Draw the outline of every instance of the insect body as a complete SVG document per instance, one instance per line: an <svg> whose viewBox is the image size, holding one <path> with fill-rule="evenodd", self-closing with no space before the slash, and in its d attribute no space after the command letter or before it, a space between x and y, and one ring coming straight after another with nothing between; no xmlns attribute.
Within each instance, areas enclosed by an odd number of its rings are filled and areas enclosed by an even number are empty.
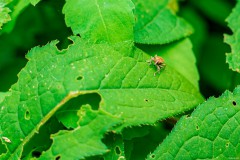
<svg viewBox="0 0 240 160"><path fill-rule="evenodd" d="M157 70L154 74L155 77L156 75L156 73L161 72L159 71L167 65L164 63L164 59L161 57L156 55L153 57L151 57L151 59L147 61L150 65L152 64L156 66L157 68Z"/></svg>

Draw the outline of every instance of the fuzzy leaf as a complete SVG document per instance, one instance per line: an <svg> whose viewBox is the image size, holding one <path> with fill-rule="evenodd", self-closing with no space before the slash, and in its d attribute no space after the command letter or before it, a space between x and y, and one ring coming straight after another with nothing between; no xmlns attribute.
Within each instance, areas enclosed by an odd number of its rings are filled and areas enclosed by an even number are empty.
<svg viewBox="0 0 240 160"><path fill-rule="evenodd" d="M65 19L67 26L71 27L74 34L80 34L82 38L94 43L115 43L125 41L129 41L127 40L133 41L133 31L134 19L133 10L134 6L131 0L80 0L82 1L76 0L67 0L65 5L63 9L63 13L65 14Z"/></svg>
<svg viewBox="0 0 240 160"><path fill-rule="evenodd" d="M227 19L228 24L232 31L233 31L233 35L225 35L225 42L229 44L231 47L231 49L232 53L228 53L227 56L227 63L229 63L229 67L234 71L240 72L240 44L239 46L240 40L240 24L239 26L240 20L240 1L237 1L237 5L236 6L233 10L229 17Z"/></svg>
<svg viewBox="0 0 240 160"><path fill-rule="evenodd" d="M235 159L239 158L240 152L240 142L239 138L240 134L240 130L239 126L240 120L240 86L235 89L233 93L226 91L223 95L218 98L211 98L199 106L197 108L190 116L185 116L181 118L175 127L172 132L164 141L153 153L148 156L148 160L159 159L170 159L178 160L187 159Z"/></svg>
<svg viewBox="0 0 240 160"><path fill-rule="evenodd" d="M134 30L134 36L135 42L139 43L148 44L163 44L171 42L185 37L191 34L193 31L192 27L184 20L176 15L172 6L177 5L175 1L173 4L173 0L153 0L149 1L141 0L134 0L134 2L136 6L136 12L135 10L136 18L136 24Z"/></svg>
<svg viewBox="0 0 240 160"><path fill-rule="evenodd" d="M120 129L126 126L145 124L151 124L160 119L163 119L184 112L193 108L203 100L197 89L187 80L172 68L168 65L159 75L153 76L157 68L149 66L147 61L150 57L139 49L135 48L128 50L132 44L121 43L113 47L103 44L89 44L84 42L78 37L73 37L73 45L69 46L67 50L59 51L56 46L56 41L42 47L33 48L27 55L29 61L26 66L19 74L19 80L11 89L11 96L6 97L4 101L0 104L1 109L0 116L1 121L0 125L3 135L11 139L12 143L7 145L8 152L1 159L7 159L20 158L23 147L47 120L52 117L55 112L70 99L83 94L92 93L98 93L101 97L100 108L114 115L121 115L125 120Z"/></svg>

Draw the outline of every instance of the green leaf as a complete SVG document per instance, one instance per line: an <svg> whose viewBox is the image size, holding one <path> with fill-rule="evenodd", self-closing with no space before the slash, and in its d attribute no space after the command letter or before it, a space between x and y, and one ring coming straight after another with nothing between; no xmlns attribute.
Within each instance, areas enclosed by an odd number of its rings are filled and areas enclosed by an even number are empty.
<svg viewBox="0 0 240 160"><path fill-rule="evenodd" d="M128 44L122 43L114 47L104 44L91 44L83 42L79 37L73 37L73 45L69 46L67 50L59 51L56 46L56 41L50 43L43 47L37 47L32 49L27 55L29 61L24 69L19 73L19 80L11 89L11 96L6 97L4 101L0 104L3 108L0 113L0 117L1 121L0 125L3 135L12 141L11 145L7 144L8 151L2 159L20 158L23 147L47 120L69 100L77 96L90 93L98 93L101 97L100 108L113 115L121 115L124 120L124 124L119 129L128 126L144 124L151 124L158 120L182 113L193 108L203 100L199 92L191 83L169 66L166 66L164 70L156 76L153 75L156 70L154 66L150 67L146 61L151 57L135 47L131 48Z"/></svg>
<svg viewBox="0 0 240 160"><path fill-rule="evenodd" d="M69 129L72 128L77 128L79 125L81 117L81 111L80 109L82 105L87 105L87 104L91 106L93 110L98 110L101 99L100 95L95 93L90 93L92 94L88 94L80 95L72 99L63 105L61 109L56 113L56 115L59 121L61 121L64 125L66 127Z"/></svg>
<svg viewBox="0 0 240 160"><path fill-rule="evenodd" d="M67 0L65 5L63 9L63 13L65 14L65 19L67 26L71 27L74 34L80 34L82 38L90 42L97 43L115 43L125 41L133 41L133 31L134 19L133 10L134 6L131 0L80 0L82 1L76 0Z"/></svg>
<svg viewBox="0 0 240 160"><path fill-rule="evenodd" d="M232 53L228 53L227 56L227 63L229 63L229 67L234 71L240 72L240 52L239 54L240 48L240 44L239 46L240 40L240 29L239 25L240 19L240 1L237 1L237 5L236 6L233 10L229 17L227 19L228 24L232 31L233 31L233 35L225 35L225 42L229 44L231 47Z"/></svg>
<svg viewBox="0 0 240 160"><path fill-rule="evenodd" d="M171 42L185 37L190 35L193 31L192 27L184 20L176 15L173 10L172 7L172 0L160 0L162 1L154 0L149 1L141 0L134 0L136 7L135 13L136 17L136 24L134 30L134 38L135 42L139 43L148 44L163 44Z"/></svg>
<svg viewBox="0 0 240 160"><path fill-rule="evenodd" d="M7 4L11 2L11 0L3 0L5 1L1 0L0 3L0 29L2 29L2 25L6 23L11 20L11 18L9 14L11 11L8 7L6 7Z"/></svg>
<svg viewBox="0 0 240 160"><path fill-rule="evenodd" d="M192 45L189 39L183 39L185 40L177 41L177 42L162 46L163 45L153 45L150 47L147 45L139 45L140 48L152 56L158 55L163 57L166 62L167 65L172 67L173 68L177 71L191 83L193 84L195 88L199 88L198 84L199 78L199 76L196 64L196 59L192 50Z"/></svg>
<svg viewBox="0 0 240 160"><path fill-rule="evenodd" d="M126 159L136 160L141 159L145 159L149 153L153 152L158 145L162 142L165 137L169 134L170 130L166 130L166 126L161 122L157 122L159 123L156 123L152 126L145 126L129 128L125 129L123 133L126 135L123 135L123 136L125 140L124 143L126 154L128 156ZM147 134L140 136L141 132L145 132L146 134L146 130L148 132ZM133 138L130 140L131 135L135 136L135 138ZM137 134L138 130L140 133Z"/></svg>
<svg viewBox="0 0 240 160"><path fill-rule="evenodd" d="M121 121L119 118L111 115L101 110L97 111L91 110L89 106L82 107L82 108L85 115L82 120L82 125L75 129L70 131L62 131L52 136L53 140L53 143L51 147L48 151L44 152L40 158L44 160L47 159L55 159L58 157L61 159L82 159L86 157L94 155L103 154L108 151L107 147L100 141L107 130Z"/></svg>
<svg viewBox="0 0 240 160"><path fill-rule="evenodd" d="M103 140L103 141L107 146L110 150L111 151L104 155L103 154L103 158L106 160L125 160L126 158L125 159L124 147L124 143L121 135L110 133L108 133Z"/></svg>
<svg viewBox="0 0 240 160"><path fill-rule="evenodd" d="M4 23L8 22L6 25L4 25L2 32L8 32L8 33L12 31L15 25L17 19L20 14L27 6L31 4L35 6L40 0L3 0L8 2L8 8L3 8L3 12L1 12L1 0L0 3L0 17L2 17L3 15L4 19L2 20L0 19L0 30L2 25L3 24L1 21L5 22ZM12 12L9 14L7 13ZM9 22L7 21L11 21ZM4 5L4 2L3 3Z"/></svg>
<svg viewBox="0 0 240 160"><path fill-rule="evenodd" d="M223 95L218 98L211 98L199 106L197 108L190 116L185 116L180 119L176 125L172 132L154 152L148 156L148 160L157 159L174 159L178 160L187 159L234 159L239 158L240 152L240 140L239 142L240 130L239 126L240 120L240 86L233 91L233 93L226 91Z"/></svg>
<svg viewBox="0 0 240 160"><path fill-rule="evenodd" d="M10 92L0 92L0 104L4 99L5 97L10 95Z"/></svg>
<svg viewBox="0 0 240 160"><path fill-rule="evenodd" d="M50 139L50 135L56 133L60 130L62 130L66 128L59 122L55 116L54 116L46 122L46 124L41 127L38 133L33 136L30 141L27 142L24 146L24 147L21 159L23 158L26 159L34 158L38 157L41 153L42 152L46 150L50 147L52 143L52 139Z"/></svg>
<svg viewBox="0 0 240 160"><path fill-rule="evenodd" d="M30 3L34 6L42 0L30 0Z"/></svg>

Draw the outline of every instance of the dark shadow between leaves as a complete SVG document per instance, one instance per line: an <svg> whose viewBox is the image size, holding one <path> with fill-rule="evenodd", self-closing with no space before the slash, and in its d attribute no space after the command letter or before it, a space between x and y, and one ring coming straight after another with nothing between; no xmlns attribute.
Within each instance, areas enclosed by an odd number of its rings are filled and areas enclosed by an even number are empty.
<svg viewBox="0 0 240 160"><path fill-rule="evenodd" d="M5 153L7 152L6 146L2 143L2 138L0 141L0 156Z"/></svg>
<svg viewBox="0 0 240 160"><path fill-rule="evenodd" d="M52 143L52 139L50 139L50 135L53 134L57 133L60 130L66 130L66 128L57 120L55 116L54 116L51 118L40 128L39 133L36 134L24 145L23 152L21 159L23 159L26 157L33 157L37 158L41 156L42 152L48 150L50 147Z"/></svg>

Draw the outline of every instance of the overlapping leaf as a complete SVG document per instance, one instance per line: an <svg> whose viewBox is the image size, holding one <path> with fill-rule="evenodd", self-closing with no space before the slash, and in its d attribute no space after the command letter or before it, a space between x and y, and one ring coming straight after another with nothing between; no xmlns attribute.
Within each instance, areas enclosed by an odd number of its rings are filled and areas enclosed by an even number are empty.
<svg viewBox="0 0 240 160"><path fill-rule="evenodd" d="M117 117L115 117L101 110L97 111L93 111L88 107L85 106L81 108L83 113L82 117L81 125L75 129L71 131L62 131L52 136L53 140L53 144L49 150L43 153L43 155L39 158L44 160L47 159L55 159L58 157L61 159L82 159L89 156L93 155L104 154L109 150L107 148L101 141L105 132L113 126L122 120Z"/></svg>
<svg viewBox="0 0 240 160"><path fill-rule="evenodd" d="M178 122L173 131L155 151L155 152L148 156L148 160L157 159L169 159L169 160L173 159L177 160L188 159L235 159L239 158L240 152L239 138L240 134L240 129L239 125L240 121L240 87L237 87L232 94L227 90L221 97L217 98L211 98L202 104L189 116L185 116Z"/></svg>
<svg viewBox="0 0 240 160"><path fill-rule="evenodd" d="M229 64L230 68L234 71L240 72L240 52L239 54L240 48L240 44L239 46L240 40L240 24L239 26L240 20L240 2L238 1L236 6L233 10L233 11L227 19L228 24L232 31L233 31L233 35L225 35L225 42L229 44L231 47L232 53L228 53L227 56L227 61Z"/></svg>
<svg viewBox="0 0 240 160"><path fill-rule="evenodd" d="M18 16L22 11L26 7L31 4L33 5L37 5L36 4L41 1L39 0L1 0L0 3L0 30L2 26L5 23L9 22L10 23L6 24L3 31L6 32L10 32L13 28L15 24L16 20Z"/></svg>
<svg viewBox="0 0 240 160"><path fill-rule="evenodd" d="M174 13L175 11L175 7L178 3L176 1L168 0L153 0L149 1L141 0L134 0L134 1L136 8L135 12L136 18L136 24L134 30L134 38L135 42L139 43L148 44L163 44L171 42L180 39L189 35L193 32L192 28L186 21L179 17Z"/></svg>
<svg viewBox="0 0 240 160"><path fill-rule="evenodd" d="M63 9L63 13L65 14L65 19L66 23L72 30L74 34L80 34L82 38L94 43L115 43L129 40L133 42L133 29L134 19L132 9L133 11L134 6L131 0L80 0L82 1L76 0L67 0L65 5ZM85 14L90 13L92 14Z"/></svg>

